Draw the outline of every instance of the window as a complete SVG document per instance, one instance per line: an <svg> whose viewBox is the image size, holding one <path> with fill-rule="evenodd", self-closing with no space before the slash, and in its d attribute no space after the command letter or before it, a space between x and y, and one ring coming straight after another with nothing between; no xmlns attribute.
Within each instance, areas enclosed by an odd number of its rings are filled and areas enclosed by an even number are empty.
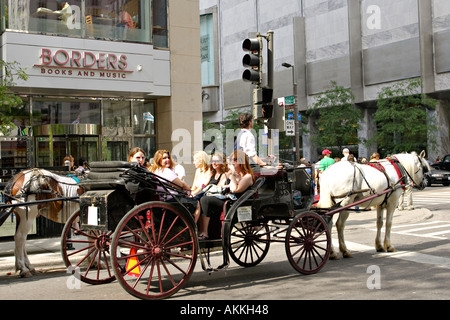
<svg viewBox="0 0 450 320"><path fill-rule="evenodd" d="M200 16L200 28L201 60L202 86L215 85L215 61L214 38L214 33L213 14L205 14Z"/></svg>
<svg viewBox="0 0 450 320"><path fill-rule="evenodd" d="M152 3L153 9L152 7L153 21L153 43L155 47L166 48L168 47L168 41L167 10L167 0L153 0Z"/></svg>
<svg viewBox="0 0 450 320"><path fill-rule="evenodd" d="M8 0L7 15L8 19L6 28L13 30L55 35L136 42L151 43L151 16L150 0L30 0Z"/></svg>
<svg viewBox="0 0 450 320"><path fill-rule="evenodd" d="M148 159L153 157L153 156L156 151L156 137L155 120L154 116L155 112L155 103L151 101L133 101L133 116L134 138L134 142L135 146L140 147L145 151Z"/></svg>
<svg viewBox="0 0 450 320"><path fill-rule="evenodd" d="M82 101L55 101L33 100L32 106L33 112L33 125L58 124L77 124L81 123L88 124L100 124L100 102Z"/></svg>

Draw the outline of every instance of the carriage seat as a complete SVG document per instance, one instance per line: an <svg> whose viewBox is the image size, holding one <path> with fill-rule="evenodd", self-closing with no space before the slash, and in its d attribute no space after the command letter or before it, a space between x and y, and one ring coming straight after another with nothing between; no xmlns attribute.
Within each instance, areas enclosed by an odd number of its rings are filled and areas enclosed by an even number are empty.
<svg viewBox="0 0 450 320"><path fill-rule="evenodd" d="M86 191L93 190L113 189L119 186L125 186L125 181L121 176L125 170L132 168L133 164L128 162L122 161L99 161L90 163L90 170L87 176L87 179L81 182L80 181L80 186L84 188Z"/></svg>

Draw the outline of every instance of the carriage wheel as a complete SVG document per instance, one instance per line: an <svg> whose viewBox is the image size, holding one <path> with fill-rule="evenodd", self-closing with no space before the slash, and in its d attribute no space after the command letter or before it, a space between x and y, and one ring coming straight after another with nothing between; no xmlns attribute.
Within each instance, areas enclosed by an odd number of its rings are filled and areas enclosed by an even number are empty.
<svg viewBox="0 0 450 320"><path fill-rule="evenodd" d="M195 267L197 255L197 245L195 228L190 220L181 212L169 204L161 202L149 202L134 208L123 217L115 231L112 242L112 262L117 279L123 288L132 295L142 299L162 299L170 296L177 292L189 279Z"/></svg>
<svg viewBox="0 0 450 320"><path fill-rule="evenodd" d="M250 267L255 266L261 262L265 257L269 250L270 242L270 231L268 226L265 222L261 224L255 221L243 222L239 222L235 221L231 230L231 235L229 253L232 259L239 265L246 267Z"/></svg>
<svg viewBox="0 0 450 320"><path fill-rule="evenodd" d="M63 260L67 268L80 280L86 283L93 284L102 284L112 282L115 278L110 262L110 254L109 247L112 231L105 231L93 230L80 227L80 210L76 210L65 224L62 234L61 243L61 251Z"/></svg>
<svg viewBox="0 0 450 320"><path fill-rule="evenodd" d="M286 234L285 247L288 259L292 266L299 272L303 274L312 274L317 272L324 266L328 259L331 248L331 238L329 230L324 220L317 214L313 212L306 212L296 216L290 224Z"/></svg>

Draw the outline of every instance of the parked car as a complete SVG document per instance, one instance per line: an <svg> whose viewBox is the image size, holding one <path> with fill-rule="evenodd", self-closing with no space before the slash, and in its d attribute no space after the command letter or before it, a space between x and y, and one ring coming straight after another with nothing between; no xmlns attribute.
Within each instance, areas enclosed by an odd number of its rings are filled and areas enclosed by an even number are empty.
<svg viewBox="0 0 450 320"><path fill-rule="evenodd" d="M445 186L449 186L450 184L450 171L442 170L440 170L432 168L432 170L431 171L426 173L425 176L426 184L427 186L431 186L433 184L442 184Z"/></svg>
<svg viewBox="0 0 450 320"><path fill-rule="evenodd" d="M450 171L450 155L445 155L441 161L433 164L431 166L436 169L441 170L443 170Z"/></svg>

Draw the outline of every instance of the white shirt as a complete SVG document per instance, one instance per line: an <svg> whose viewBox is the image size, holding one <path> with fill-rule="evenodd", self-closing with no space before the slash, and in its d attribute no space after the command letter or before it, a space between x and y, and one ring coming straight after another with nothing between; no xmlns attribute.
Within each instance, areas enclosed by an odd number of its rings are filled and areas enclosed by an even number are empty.
<svg viewBox="0 0 450 320"><path fill-rule="evenodd" d="M185 169L182 165L178 164L174 167L174 171L180 179L181 181L186 176Z"/></svg>
<svg viewBox="0 0 450 320"><path fill-rule="evenodd" d="M255 138L251 132L247 129L241 129L237 137L236 143L237 145L237 149L245 152L249 158L253 157L257 154L256 149L256 145Z"/></svg>

